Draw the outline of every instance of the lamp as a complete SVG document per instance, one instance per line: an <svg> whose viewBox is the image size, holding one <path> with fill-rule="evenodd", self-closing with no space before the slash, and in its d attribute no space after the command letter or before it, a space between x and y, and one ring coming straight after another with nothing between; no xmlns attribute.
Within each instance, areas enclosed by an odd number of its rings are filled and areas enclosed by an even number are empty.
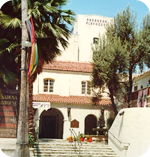
<svg viewBox="0 0 150 157"><path fill-rule="evenodd" d="M101 109L101 114L103 117L105 109L103 106Z"/></svg>
<svg viewBox="0 0 150 157"><path fill-rule="evenodd" d="M68 118L70 115L71 109L71 105L69 104L68 104L67 108Z"/></svg>
<svg viewBox="0 0 150 157"><path fill-rule="evenodd" d="M31 47L32 45L32 43L28 41L22 41L21 45L22 43L22 46L27 47Z"/></svg>

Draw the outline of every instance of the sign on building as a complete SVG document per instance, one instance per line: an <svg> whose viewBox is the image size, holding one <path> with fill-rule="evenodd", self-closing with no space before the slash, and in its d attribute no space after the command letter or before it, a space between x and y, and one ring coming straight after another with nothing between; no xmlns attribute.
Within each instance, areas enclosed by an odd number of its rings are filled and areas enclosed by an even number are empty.
<svg viewBox="0 0 150 157"><path fill-rule="evenodd" d="M8 90L10 91L4 91L3 94L2 98L0 98L0 138L15 138L17 134L17 123L18 111L17 107L19 106L19 98L18 100L19 96L18 91L14 91Z"/></svg>

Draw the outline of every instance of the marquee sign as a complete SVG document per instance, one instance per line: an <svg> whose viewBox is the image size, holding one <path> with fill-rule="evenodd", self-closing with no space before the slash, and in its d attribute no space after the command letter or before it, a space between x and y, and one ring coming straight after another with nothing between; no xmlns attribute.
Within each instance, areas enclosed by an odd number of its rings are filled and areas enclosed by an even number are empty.
<svg viewBox="0 0 150 157"><path fill-rule="evenodd" d="M17 121L18 113L17 106L19 105L18 96L18 91L12 91L8 90L10 91L4 91L4 94L0 100L0 138L15 138L17 133Z"/></svg>

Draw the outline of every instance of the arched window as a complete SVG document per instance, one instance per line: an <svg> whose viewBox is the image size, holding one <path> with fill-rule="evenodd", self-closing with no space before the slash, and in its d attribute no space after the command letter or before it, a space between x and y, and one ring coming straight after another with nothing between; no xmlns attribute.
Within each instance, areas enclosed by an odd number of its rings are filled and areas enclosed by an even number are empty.
<svg viewBox="0 0 150 157"><path fill-rule="evenodd" d="M82 94L86 94L90 95L91 94L91 90L90 81L82 81L81 84L82 87L80 88L82 88L81 91Z"/></svg>
<svg viewBox="0 0 150 157"><path fill-rule="evenodd" d="M54 90L54 80L52 79L44 79L44 92L53 92Z"/></svg>

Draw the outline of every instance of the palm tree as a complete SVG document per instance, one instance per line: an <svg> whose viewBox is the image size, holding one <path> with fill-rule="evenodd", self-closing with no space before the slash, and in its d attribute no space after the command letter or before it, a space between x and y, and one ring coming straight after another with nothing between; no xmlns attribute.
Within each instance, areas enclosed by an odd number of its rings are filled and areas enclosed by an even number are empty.
<svg viewBox="0 0 150 157"><path fill-rule="evenodd" d="M68 39L70 35L70 31L69 26L73 24L74 20L73 16L76 15L70 10L63 10L62 7L67 4L67 0L40 0L42 1L34 0L28 0L28 14L32 16L34 24L35 30L35 34L38 46L39 55L39 59L38 64L36 71L32 77L30 79L30 90L29 119L29 124L30 130L29 128L30 133L34 134L33 120L34 112L32 106L32 85L34 81L36 78L37 74L41 73L42 69L43 66L45 62L47 63L52 61L56 56L61 54L61 50L59 49L59 45L62 45L63 48L66 48L68 44ZM12 43L18 44L15 48L11 49L11 53L15 56L18 64L19 66L20 56L21 31L21 1L19 0L12 0L12 3L10 2L3 6L0 12L0 20L1 18L0 26L2 30L3 33L0 34L0 38L5 38L9 40L11 44ZM14 69L17 70L17 68Z"/></svg>
<svg viewBox="0 0 150 157"><path fill-rule="evenodd" d="M13 45L9 45L9 41L5 39L0 39L0 97L1 97L3 89L8 88L8 87L12 89L13 87L14 89L19 82L19 79L17 77L17 73L18 72L14 71L14 67L17 65L15 61L15 56L12 55L9 50L12 49ZM6 50L6 46L7 44L7 48ZM7 57L7 61L5 60Z"/></svg>

